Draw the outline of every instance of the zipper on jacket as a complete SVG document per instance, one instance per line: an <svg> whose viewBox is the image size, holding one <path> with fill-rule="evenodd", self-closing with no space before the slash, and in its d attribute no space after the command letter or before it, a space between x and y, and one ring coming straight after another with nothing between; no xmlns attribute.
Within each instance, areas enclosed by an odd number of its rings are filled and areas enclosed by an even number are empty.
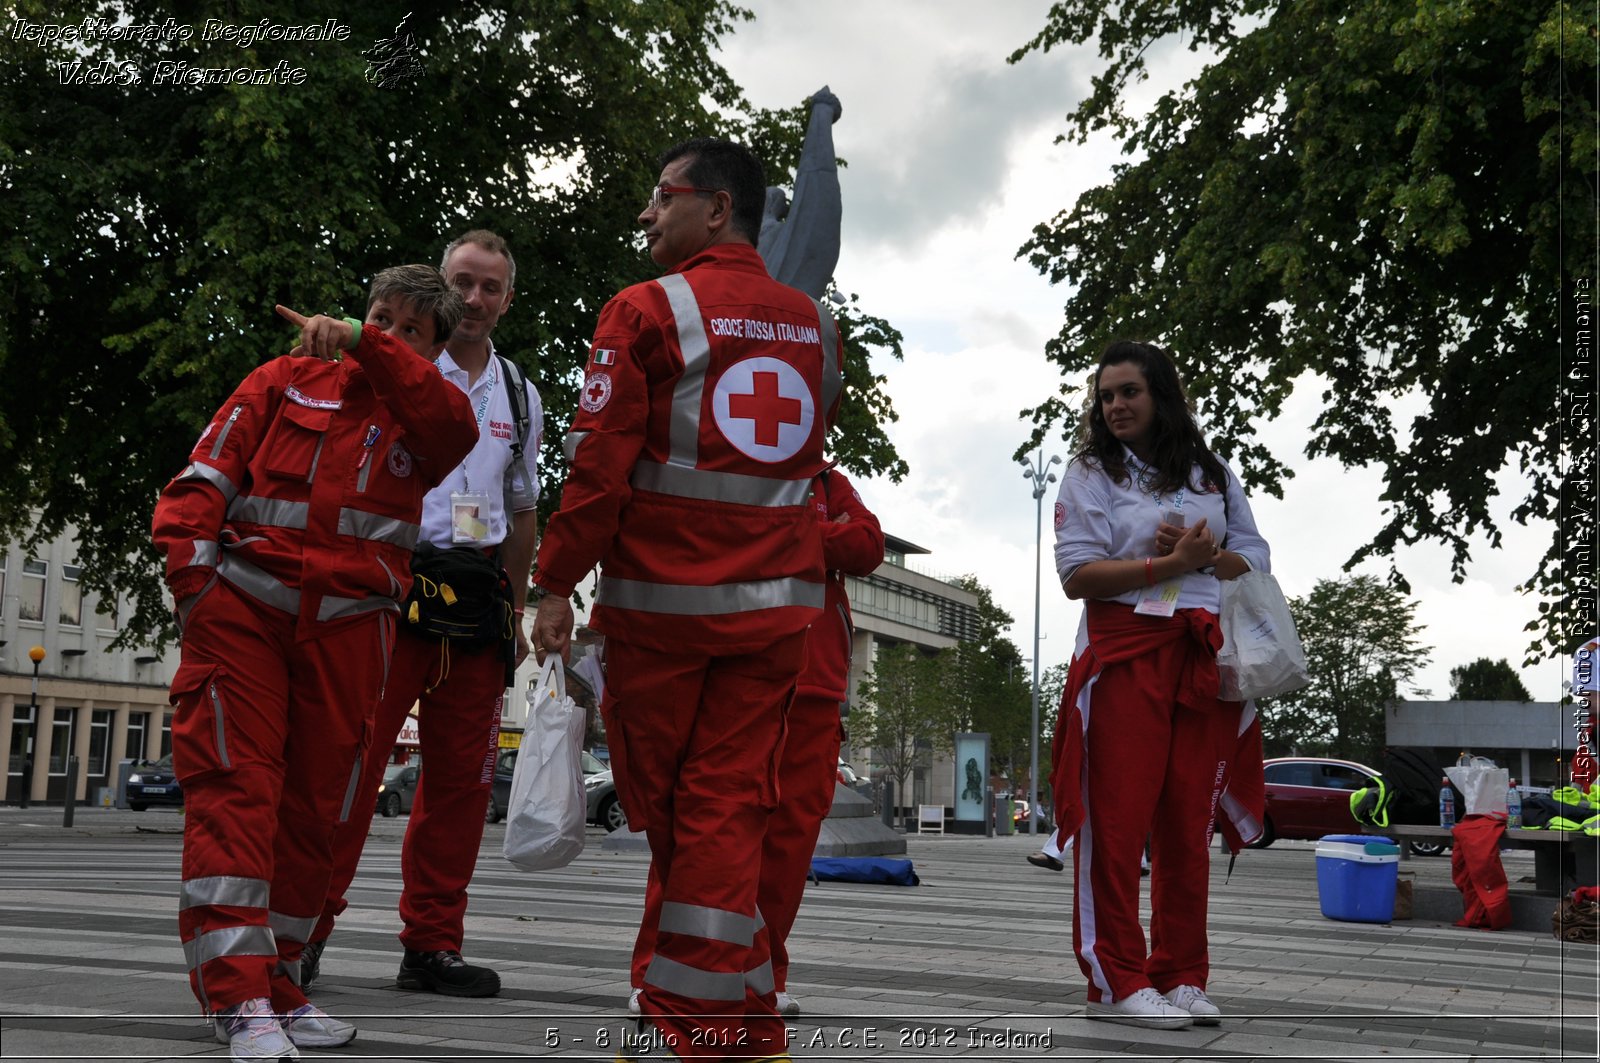
<svg viewBox="0 0 1600 1063"><path fill-rule="evenodd" d="M326 432L319 434L319 435L310 466L305 482L309 484L313 482L319 463L321 454L326 438Z"/></svg>
<svg viewBox="0 0 1600 1063"><path fill-rule="evenodd" d="M227 754L223 703L219 693L215 679L208 681L208 693L212 703L214 718L214 734L216 750L222 767L226 769L231 769L231 762Z"/></svg>
<svg viewBox="0 0 1600 1063"><path fill-rule="evenodd" d="M227 421L217 437L209 456L212 460L218 458L222 451L227 437L235 423L242 413L244 406L240 404L234 407Z"/></svg>

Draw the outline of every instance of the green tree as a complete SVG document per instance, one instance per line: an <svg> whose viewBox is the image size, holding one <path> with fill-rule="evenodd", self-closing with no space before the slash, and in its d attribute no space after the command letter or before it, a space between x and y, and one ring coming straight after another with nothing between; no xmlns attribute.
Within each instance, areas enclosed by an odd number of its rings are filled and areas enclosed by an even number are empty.
<svg viewBox="0 0 1600 1063"><path fill-rule="evenodd" d="M1531 696L1517 673L1505 659L1494 660L1479 658L1467 664L1451 668L1451 698L1455 700L1502 700L1526 703L1531 700Z"/></svg>
<svg viewBox="0 0 1600 1063"><path fill-rule="evenodd" d="M945 718L942 668L936 658L923 655L914 645L902 644L879 644L871 673L857 685L863 708L854 725L856 741L873 748L872 761L895 781L896 809L906 807L907 784Z"/></svg>
<svg viewBox="0 0 1600 1063"><path fill-rule="evenodd" d="M938 654L945 697L941 707L944 715L934 747L946 753L953 751L953 735L965 731L987 733L990 737L991 769L1015 778L1028 763L1030 715L1030 673L1018 647L1003 634L1012 626L1013 617L995 602L991 591L970 573L952 582L978 596L979 631L976 639L964 641Z"/></svg>
<svg viewBox="0 0 1600 1063"><path fill-rule="evenodd" d="M1306 652L1312 683L1304 689L1262 703L1263 740L1270 756L1291 753L1334 755L1373 764L1384 746L1385 713L1399 698L1402 687L1426 695L1412 686L1412 679L1425 662L1429 649L1417 640L1423 629L1414 622L1416 603L1376 578L1365 575L1318 581L1308 598L1290 598L1289 605Z"/></svg>
<svg viewBox="0 0 1600 1063"><path fill-rule="evenodd" d="M1420 3L1413 0L1176 3L1172 0L1060 0L1040 33L1010 57L1095 40L1105 65L1067 121L1071 141L1109 129L1127 156L1110 179L1037 228L1019 253L1068 292L1063 329L1046 346L1068 380L1058 395L1030 411L1036 428L1019 457L1076 410L1082 376L1110 338L1153 337L1172 347L1218 447L1255 486L1278 495L1289 470L1255 438L1259 419L1276 417L1297 383L1318 388L1323 402L1305 452L1384 471L1383 511L1374 535L1346 564L1429 539L1452 547L1454 577L1462 579L1475 532L1497 545L1495 473L1515 461L1527 485L1513 520L1562 516L1568 522L1527 583L1547 600L1530 658L1569 645L1580 629L1579 595L1564 595L1559 572L1591 570L1592 508L1570 504L1592 459L1592 410L1573 408L1575 447L1565 453L1552 396L1561 350L1564 295L1595 278L1597 125L1595 119L1596 7L1557 0ZM1146 78L1158 44L1179 41L1212 56L1200 74L1137 117L1124 108L1130 87ZM1399 420L1391 410L1402 395L1420 402L1420 413Z"/></svg>
<svg viewBox="0 0 1600 1063"><path fill-rule="evenodd" d="M287 0L241 0L225 5L127 0L118 2L17 0L0 43L0 424L0 541L42 542L76 526L85 585L105 596L130 593L136 604L123 638L142 642L169 630L148 524L156 492L180 467L202 426L238 379L294 342L272 306L360 313L371 274L397 262L436 262L447 237L474 226L492 227L508 238L518 262L517 296L495 339L537 382L548 414L541 472L546 510L559 498L560 452L597 311L617 289L658 273L644 253L636 222L663 146L693 134L720 133L750 140L766 158L770 180L780 184L796 162L803 131L800 108L755 111L716 59L723 37L750 14L726 0L542 0L518 5L371 3L339 12L348 39L317 42L202 40L207 16L235 26L322 24L325 10ZM899 333L850 303L842 321L855 346L834 453L853 471L901 476L906 468L880 428L894 414L861 346L899 356ZM20 31L33 24L81 26L85 18L193 28L188 41L161 33L42 42ZM419 75L382 88L371 82L366 51L407 21ZM304 71L282 84L159 83L163 62L188 70L239 68Z"/></svg>

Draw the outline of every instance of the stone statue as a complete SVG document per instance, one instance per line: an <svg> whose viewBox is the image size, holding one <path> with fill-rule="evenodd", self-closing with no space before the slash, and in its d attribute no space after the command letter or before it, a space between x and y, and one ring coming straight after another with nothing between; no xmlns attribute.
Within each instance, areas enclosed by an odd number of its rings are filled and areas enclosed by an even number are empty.
<svg viewBox="0 0 1600 1063"><path fill-rule="evenodd" d="M822 298L839 258L842 205L831 126L842 114L842 104L826 85L809 98L810 116L795 179L792 203L780 188L768 188L758 248L773 277L818 299Z"/></svg>

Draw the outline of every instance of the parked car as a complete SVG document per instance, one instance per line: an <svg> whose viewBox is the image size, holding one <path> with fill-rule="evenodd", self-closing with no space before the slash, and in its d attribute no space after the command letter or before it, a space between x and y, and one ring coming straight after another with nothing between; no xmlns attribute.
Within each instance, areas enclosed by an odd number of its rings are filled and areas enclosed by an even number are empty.
<svg viewBox="0 0 1600 1063"><path fill-rule="evenodd" d="M1329 758L1268 758L1264 766L1266 812L1263 837L1254 845L1265 848L1279 838L1315 840L1326 835L1359 833L1361 829L1351 814L1349 804L1351 793L1366 786L1381 773L1358 762Z"/></svg>
<svg viewBox="0 0 1600 1063"><path fill-rule="evenodd" d="M590 822L602 826L609 832L627 827L627 819L617 796L612 770L606 770L585 777L585 784L587 799L587 817Z"/></svg>
<svg viewBox="0 0 1600 1063"><path fill-rule="evenodd" d="M420 780L421 765L417 762L403 765L391 765L387 768L376 798L376 811L389 819L411 810Z"/></svg>
<svg viewBox="0 0 1600 1063"><path fill-rule="evenodd" d="M156 761L139 763L128 777L126 795L129 808L135 811L143 811L152 806L182 807L184 803L182 790L173 770L172 757L170 753Z"/></svg>
<svg viewBox="0 0 1600 1063"><path fill-rule="evenodd" d="M501 751L497 760L490 800L486 809L486 822L497 823L506 817L509 798L518 752L517 748ZM586 782L597 774L604 772L609 776L604 764L587 751L580 751L580 764ZM593 807L591 803L588 817L593 818Z"/></svg>

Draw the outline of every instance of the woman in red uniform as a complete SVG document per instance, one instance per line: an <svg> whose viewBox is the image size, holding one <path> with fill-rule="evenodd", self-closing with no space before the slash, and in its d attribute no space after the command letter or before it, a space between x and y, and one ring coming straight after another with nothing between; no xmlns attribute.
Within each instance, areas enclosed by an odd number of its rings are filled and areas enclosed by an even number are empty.
<svg viewBox="0 0 1600 1063"><path fill-rule="evenodd" d="M1119 340L1102 356L1076 454L1065 473L1055 512L1057 569L1068 597L1087 601L1056 736L1054 787L1062 842L1075 835L1074 946L1088 984L1089 1018L1164 1029L1219 1022L1221 1012L1207 997L1206 909L1211 825L1219 816L1232 841L1252 839L1261 827L1260 741L1252 704L1220 701L1215 655L1220 645L1220 583L1253 568L1268 570L1269 554L1235 474L1206 446L1168 353L1151 344ZM1148 949L1138 918L1140 857L1148 836L1151 847L1151 936Z"/></svg>

